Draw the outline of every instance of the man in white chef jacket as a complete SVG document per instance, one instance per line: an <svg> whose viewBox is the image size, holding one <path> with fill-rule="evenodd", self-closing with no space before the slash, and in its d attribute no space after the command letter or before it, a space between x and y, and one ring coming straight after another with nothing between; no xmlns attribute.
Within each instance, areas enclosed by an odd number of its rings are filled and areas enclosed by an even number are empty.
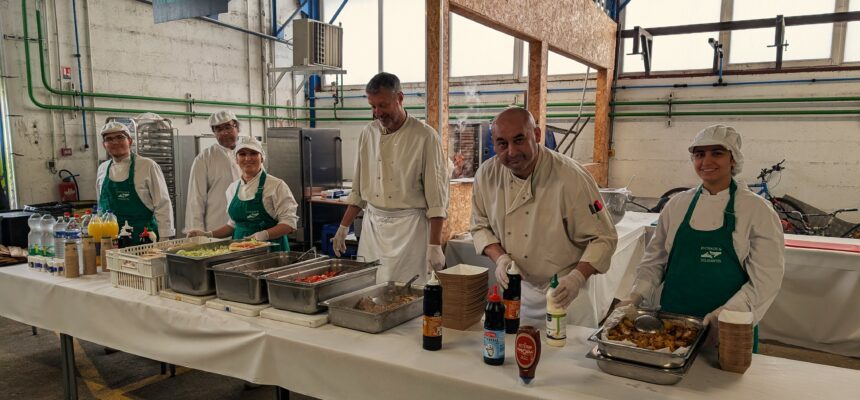
<svg viewBox="0 0 860 400"><path fill-rule="evenodd" d="M186 218L184 232L198 231L207 232L218 228L228 223L227 210L227 201L224 194L231 183L239 179L241 173L233 155L233 151L239 139L239 122L234 114L229 111L219 111L211 115L209 119L210 126L218 142L205 149L195 157L192 165L188 188L188 196L186 208Z"/></svg>
<svg viewBox="0 0 860 400"><path fill-rule="evenodd" d="M589 276L607 271L617 243L617 234L610 217L604 206L595 181L581 165L572 159L540 145L541 131L528 111L519 107L511 107L501 112L492 123L492 140L496 155L481 165L474 178L471 230L476 251L491 258L496 263L495 278L503 288L509 283L506 272L512 262L516 263L523 279L521 315L525 318L541 320L546 314L546 291L552 275L557 274L559 282L554 298L555 302L567 310L568 324L591 326L599 319L589 297L579 295L588 289Z"/></svg>
<svg viewBox="0 0 860 400"><path fill-rule="evenodd" d="M435 130L407 113L403 106L403 95L398 78L393 74L382 72L373 77L366 86L367 99L372 108L375 120L364 128L360 136L352 190L347 200L349 205L338 230L332 241L335 252L339 257L346 248L345 242L349 227L361 209L365 211L357 255L367 260L380 260L382 265L377 276L377 281L406 281L418 274L422 282L426 277L426 271L444 269L445 259L441 246L442 226L447 214L449 173L439 137Z"/></svg>

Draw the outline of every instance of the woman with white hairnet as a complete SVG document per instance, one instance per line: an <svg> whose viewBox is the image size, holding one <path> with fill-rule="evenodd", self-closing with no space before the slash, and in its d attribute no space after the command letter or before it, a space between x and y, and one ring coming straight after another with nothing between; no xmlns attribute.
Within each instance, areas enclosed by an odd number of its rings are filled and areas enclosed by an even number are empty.
<svg viewBox="0 0 860 400"><path fill-rule="evenodd" d="M283 180L267 174L263 167L264 152L260 143L252 137L245 141L237 143L234 151L235 159L242 172L241 177L230 185L226 191L228 223L212 231L204 232L197 230L189 232L189 236L203 235L220 238L232 236L233 239L252 238L261 241L269 241L275 244L272 251L289 251L289 244L286 235L294 231L297 224L297 203L289 187Z"/></svg>
<svg viewBox="0 0 860 400"><path fill-rule="evenodd" d="M721 310L752 312L757 326L778 293L784 273L784 238L778 216L766 200L750 191L744 184L738 184L734 178L742 169L741 137L734 128L722 125L713 125L699 132L688 149L696 173L703 182L698 187L676 195L666 205L660 216L656 230L637 269L637 275L628 299L618 305L634 304L638 306L646 299L650 306L660 305L663 311L705 318L705 324L715 323ZM756 327L754 346L756 351L758 331Z"/></svg>

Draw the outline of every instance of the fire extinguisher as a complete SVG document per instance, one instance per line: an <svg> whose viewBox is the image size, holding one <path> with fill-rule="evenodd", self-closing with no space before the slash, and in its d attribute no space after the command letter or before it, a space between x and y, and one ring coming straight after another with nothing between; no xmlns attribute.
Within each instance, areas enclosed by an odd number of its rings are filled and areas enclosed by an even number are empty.
<svg viewBox="0 0 860 400"><path fill-rule="evenodd" d="M70 202L79 200L78 184L77 183L76 178L79 174L73 174L70 170L62 169L57 173L61 180L59 187L60 198L62 202ZM64 178L63 173L67 173Z"/></svg>

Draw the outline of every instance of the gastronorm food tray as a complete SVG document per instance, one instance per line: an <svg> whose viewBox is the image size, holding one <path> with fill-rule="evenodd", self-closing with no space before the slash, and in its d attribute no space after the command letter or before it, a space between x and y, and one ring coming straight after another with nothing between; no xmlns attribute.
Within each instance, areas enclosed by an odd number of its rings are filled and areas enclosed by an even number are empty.
<svg viewBox="0 0 860 400"><path fill-rule="evenodd" d="M637 363L650 365L662 368L678 368L683 367L703 339L706 330L702 323L702 319L684 315L646 310L635 310L635 315L629 316L632 320L641 315L650 314L664 320L677 320L697 327L699 331L689 350L682 354L677 354L645 349L615 341L611 341L602 339L604 331L613 327L616 323L610 322L616 314L611 315L605 324L591 335L588 340L596 343L601 353L614 359L632 361Z"/></svg>
<svg viewBox="0 0 860 400"><path fill-rule="evenodd" d="M303 262L293 268L264 275L268 285L269 297L270 304L275 308L309 314L313 314L326 308L320 302L372 285L376 283L376 273L379 265L378 261L368 262L340 259L325 259L327 260ZM296 279L322 274L327 272L337 272L336 276L318 282L310 283L296 281Z"/></svg>
<svg viewBox="0 0 860 400"><path fill-rule="evenodd" d="M588 358L596 360L599 368L603 371L609 374L637 380L662 385L672 385L681 381L687 373L694 362L697 352L691 351L692 355L688 361L683 367L669 369L639 364L627 361L614 359L601 353L597 345L585 355Z"/></svg>
<svg viewBox="0 0 860 400"><path fill-rule="evenodd" d="M313 254L294 252L275 252L215 265L209 268L214 272L216 291L218 297L225 300L249 304L259 304L268 301L266 281L260 276L270 273L290 268L295 266L302 261L318 260L324 258Z"/></svg>
<svg viewBox="0 0 860 400"><path fill-rule="evenodd" d="M323 302L329 309L329 317L332 324L339 326L371 333L378 333L392 328L423 314L423 286L413 285L407 289L402 282L384 282L354 292L339 296ZM395 307L381 312L364 311L356 308L357 303L364 297L372 299L374 303L384 305L393 301L394 296L405 295L414 296L414 298Z"/></svg>
<svg viewBox="0 0 860 400"><path fill-rule="evenodd" d="M235 242L241 242L245 240L232 240L189 246L181 246L169 249L166 253L167 257L167 272L170 288L179 293L194 295L206 295L215 293L214 274L208 268L214 265L269 252L271 244L267 243L261 247L233 251L223 254L207 257L192 257L176 254L181 250L189 250L210 249L229 245Z"/></svg>

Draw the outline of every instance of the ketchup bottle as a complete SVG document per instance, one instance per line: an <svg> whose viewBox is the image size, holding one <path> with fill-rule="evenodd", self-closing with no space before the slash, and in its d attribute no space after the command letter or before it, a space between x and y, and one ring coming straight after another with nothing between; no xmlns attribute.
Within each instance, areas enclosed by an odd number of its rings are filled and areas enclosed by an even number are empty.
<svg viewBox="0 0 860 400"><path fill-rule="evenodd" d="M541 349L540 331L532 326L523 326L518 329L515 341L515 356L519 369L519 375L524 384L528 385L533 380L540 357Z"/></svg>

